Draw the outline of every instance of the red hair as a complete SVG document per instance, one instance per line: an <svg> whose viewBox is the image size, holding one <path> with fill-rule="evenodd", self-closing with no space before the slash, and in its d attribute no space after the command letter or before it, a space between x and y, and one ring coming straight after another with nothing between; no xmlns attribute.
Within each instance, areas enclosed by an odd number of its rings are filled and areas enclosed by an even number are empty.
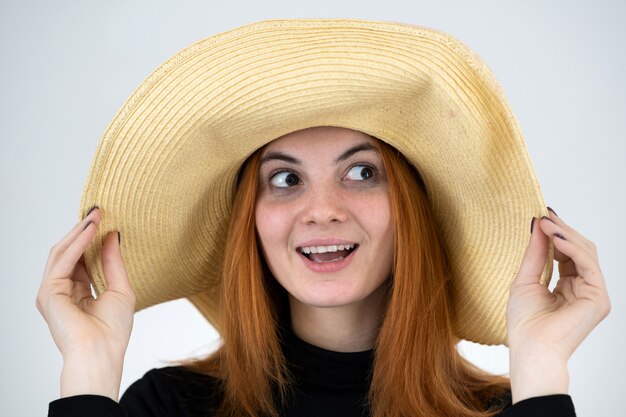
<svg viewBox="0 0 626 417"><path fill-rule="evenodd" d="M436 417L447 415L467 417L490 416L499 410L487 410L490 401L503 395L510 388L507 379L485 373L464 359L456 349L458 339L453 332L453 311L446 253L427 200L420 175L396 149L377 140L389 184L392 213L395 225L394 261L385 314L375 346L374 365L370 395L370 404L373 417L390 417L411 416ZM220 416L277 416L276 406L286 399L290 387L289 376L279 342L279 327L288 311L285 292L267 270L259 250L254 221L260 153L260 149L248 159L241 174L233 206L222 271L221 334L224 345L209 358L187 364L191 368L218 378L223 382L224 396Z"/></svg>

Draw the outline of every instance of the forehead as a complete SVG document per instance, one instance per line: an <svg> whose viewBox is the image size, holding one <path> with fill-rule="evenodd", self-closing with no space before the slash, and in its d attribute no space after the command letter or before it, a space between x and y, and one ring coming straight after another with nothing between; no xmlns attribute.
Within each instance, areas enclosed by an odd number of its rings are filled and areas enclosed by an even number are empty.
<svg viewBox="0 0 626 417"><path fill-rule="evenodd" d="M263 150L262 155L272 151L300 151L306 151L318 147L323 147L327 149L329 145L336 149L353 144L360 143L374 143L374 139L366 133L346 128L326 126L319 126L296 131L280 137L267 144Z"/></svg>

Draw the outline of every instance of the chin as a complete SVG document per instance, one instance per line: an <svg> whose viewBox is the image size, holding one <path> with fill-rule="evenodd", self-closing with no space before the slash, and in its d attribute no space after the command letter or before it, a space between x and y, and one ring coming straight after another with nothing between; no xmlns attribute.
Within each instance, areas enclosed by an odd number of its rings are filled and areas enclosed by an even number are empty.
<svg viewBox="0 0 626 417"><path fill-rule="evenodd" d="M346 292L345 289L329 288L324 288L311 291L306 294L292 297L301 304L309 307L318 308L332 308L345 307L353 305L357 305L368 298L362 294L358 294L351 292Z"/></svg>

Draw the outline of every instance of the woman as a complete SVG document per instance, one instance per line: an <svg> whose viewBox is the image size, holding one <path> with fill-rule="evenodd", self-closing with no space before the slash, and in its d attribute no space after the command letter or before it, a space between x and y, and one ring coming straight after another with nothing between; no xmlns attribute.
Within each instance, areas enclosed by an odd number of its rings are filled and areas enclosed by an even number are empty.
<svg viewBox="0 0 626 417"><path fill-rule="evenodd" d="M480 93L447 84L449 72L434 64L418 70L407 97L373 95L372 102L331 83L364 67L362 61L343 73L344 55L333 56L336 45L366 45L373 37L379 43L365 55L368 64L390 64L367 79L369 88L349 90L372 92L402 63L402 40L409 36L413 47L441 41L442 34L400 25L349 21L277 21L252 25L185 50L150 77L127 103L103 138L83 199L83 206L98 201L111 209L93 210L52 250L37 302L64 357L62 398L51 405L51 416L85 406L122 415L124 407L133 415L343 415L545 415L574 415L567 393L567 359L593 327L609 312L609 302L593 245L552 212L538 221L531 215L531 237L522 260L506 254L520 245L507 232L509 216L538 209L537 201L515 200L519 194L539 192L524 154L517 126L506 118L506 106L481 64L446 37L429 60L420 56L420 64L453 51L468 68ZM140 308L153 302L154 290L171 284L153 277L135 254L149 234L114 204L132 197L110 196L147 166L160 167L159 160L173 166L166 174L152 171L163 187L129 188L142 206L150 190L172 187L143 213L152 213L171 199L181 208L228 219L227 239L220 243L220 226L206 219L213 241L200 262L193 257L195 244L185 224L162 243L185 255L180 268L207 263L215 251L223 256L218 260L220 296L206 276L202 288L184 292L219 327L224 346L205 360L149 373L129 389L119 405L107 399L117 400L124 353L130 332L136 293ZM507 380L482 373L463 360L454 349L459 336L492 344L501 338L497 313L483 314L507 299L497 287L510 286L507 321L511 363L510 392ZM218 116L200 100L177 107L181 97L195 97L220 79L226 95L217 102L224 106L252 78L247 100L237 99L227 115ZM232 82L217 74L206 80L184 84L209 51L214 66L233 72L245 68ZM324 73L328 60L315 64L310 51L287 63L284 50L299 35L303 40L293 50L318 42L316 54L327 53L335 67ZM550 239L561 277L554 294L545 289L546 261ZM488 200L498 206L484 219L472 219L467 204ZM227 205L179 200L207 195L214 200L229 194L228 185L236 189L230 215ZM293 81L273 95L262 88L278 85L274 77L258 81L272 67ZM171 197L182 184L170 179L181 165L191 166L182 177L198 191ZM92 300L86 266L107 283L107 290L94 278L101 296ZM310 90L302 89L293 98L313 90L306 104L294 105L287 95L305 82ZM315 106L315 99L328 97L338 100L333 113ZM102 272L94 258L99 249L89 245L98 232L102 238ZM124 228L125 257L122 261L119 234L107 233L112 223ZM517 262L515 281L496 277L512 269L492 269ZM395 61L370 59L386 44ZM168 142L170 151L148 151L151 159L143 160L147 143L156 148ZM169 291L159 289L156 297L171 296L183 286L180 280ZM506 247L481 248L477 242L497 243L503 235ZM475 149L495 149L496 163ZM208 154L192 143L210 138ZM361 74L341 80L343 87L362 79ZM207 167L207 155L227 155ZM489 236L486 242L468 232L473 229ZM392 80L386 87L405 87L403 80ZM357 61L361 49L347 47ZM158 224L159 232L168 234L168 224ZM200 108L192 123L185 116ZM325 78L321 88L311 74ZM263 98L254 107L253 91ZM465 107L453 99L465 96ZM195 126L190 132L174 126ZM445 68L462 68L450 61Z"/></svg>

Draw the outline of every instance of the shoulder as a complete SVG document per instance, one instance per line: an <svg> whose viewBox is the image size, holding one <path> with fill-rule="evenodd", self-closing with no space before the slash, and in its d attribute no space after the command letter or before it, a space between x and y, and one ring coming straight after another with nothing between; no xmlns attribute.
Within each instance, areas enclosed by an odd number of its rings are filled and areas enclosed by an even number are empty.
<svg viewBox="0 0 626 417"><path fill-rule="evenodd" d="M507 399L505 395L501 399L502 401L497 405L499 409L504 409L501 413L496 415L502 417L576 417L575 409L571 397L566 394L556 394L529 398L518 402L516 404L512 404L510 393Z"/></svg>
<svg viewBox="0 0 626 417"><path fill-rule="evenodd" d="M149 371L140 379L132 385L152 385L156 387L179 388L189 389L194 387L199 388L205 388L209 386L215 386L219 385L219 380L208 375L202 374L181 366L169 366L171 367L156 368Z"/></svg>
<svg viewBox="0 0 626 417"><path fill-rule="evenodd" d="M215 410L221 401L222 395L221 381L213 377L195 372L180 366L172 366L151 370L129 387L121 398L120 403L128 410L130 415L142 415L167 416L171 415L188 416L199 414L201 409L204 413Z"/></svg>

